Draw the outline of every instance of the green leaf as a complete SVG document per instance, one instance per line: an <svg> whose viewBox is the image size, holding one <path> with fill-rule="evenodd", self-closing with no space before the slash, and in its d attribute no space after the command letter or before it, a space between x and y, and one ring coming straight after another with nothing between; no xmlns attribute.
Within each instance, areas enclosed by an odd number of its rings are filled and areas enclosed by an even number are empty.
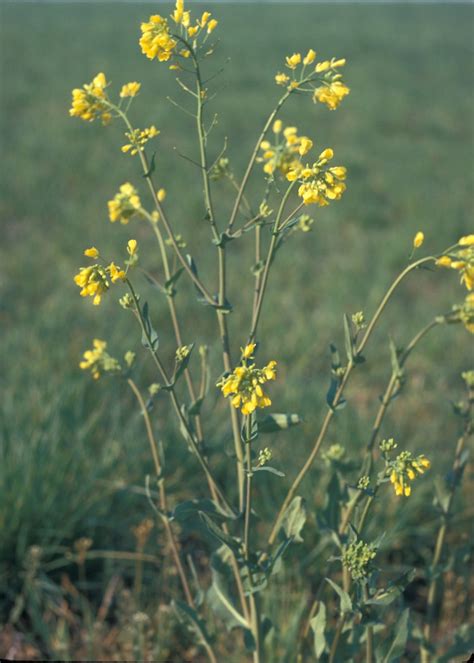
<svg viewBox="0 0 474 663"><path fill-rule="evenodd" d="M300 424L302 420L298 414L275 413L268 414L258 421L258 428L260 433L269 433L278 432Z"/></svg>
<svg viewBox="0 0 474 663"><path fill-rule="evenodd" d="M326 617L326 608L324 602L319 602L318 611L315 616L310 622L314 637L314 651L317 658L319 658L324 652L326 648L326 644L325 631L327 618Z"/></svg>
<svg viewBox="0 0 474 663"><path fill-rule="evenodd" d="M287 537L289 537L295 542L302 542L303 540L300 533L306 521L307 516L304 497L296 496L289 505L284 514L281 522L281 526Z"/></svg>
<svg viewBox="0 0 474 663"><path fill-rule="evenodd" d="M186 369L190 361L192 352L194 348L194 343L188 345L189 351L186 357L185 357L180 361L176 361L175 371L173 378L173 382L177 381Z"/></svg>
<svg viewBox="0 0 474 663"><path fill-rule="evenodd" d="M338 595L340 599L340 610L341 614L346 614L352 612L352 602L349 594L340 587L329 578L325 578L327 582L331 585Z"/></svg>
<svg viewBox="0 0 474 663"><path fill-rule="evenodd" d="M397 579L390 583L386 589L379 590L374 596L365 602L368 605L375 605L386 606L392 603L396 598L400 596L408 585L414 578L416 574L416 569L411 569Z"/></svg>
<svg viewBox="0 0 474 663"><path fill-rule="evenodd" d="M150 319L148 303L144 302L142 309L142 316L143 320L144 330L142 334L142 345L146 348L154 351L158 350L159 342L158 336L156 331L153 327Z"/></svg>
<svg viewBox="0 0 474 663"><path fill-rule="evenodd" d="M187 500L178 504L171 513L171 518L176 520L181 524L186 524L188 520L193 520L195 523L199 516L200 513L205 513L215 518L223 520L236 518L235 514L234 514L227 509L210 499L196 499L194 500Z"/></svg>
<svg viewBox="0 0 474 663"><path fill-rule="evenodd" d="M226 546L239 555L240 549L240 542L236 539L223 531L209 516L207 513L200 511L199 514L200 519L202 520L208 532L217 540L222 544Z"/></svg>
<svg viewBox="0 0 474 663"><path fill-rule="evenodd" d="M174 287L181 275L184 271L184 267L181 267L165 282L164 287L166 294L173 297L176 291Z"/></svg>
<svg viewBox="0 0 474 663"><path fill-rule="evenodd" d="M286 476L284 473L277 469L267 465L264 465L264 466L252 468L252 472L254 473L263 471L271 473L277 476L282 477Z"/></svg>
<svg viewBox="0 0 474 663"><path fill-rule="evenodd" d="M196 636L199 643L202 644L210 640L209 636L206 631L205 623L200 618L195 610L182 601L178 600L172 600L172 606L181 622L185 624Z"/></svg>
<svg viewBox="0 0 474 663"><path fill-rule="evenodd" d="M143 178L148 178L152 175L155 170L155 157L156 153L153 153L148 170L143 174Z"/></svg>
<svg viewBox="0 0 474 663"><path fill-rule="evenodd" d="M355 354L354 347L354 342L352 333L349 319L346 313L343 317L344 328L344 332L345 346L348 363L352 361Z"/></svg>
<svg viewBox="0 0 474 663"><path fill-rule="evenodd" d="M204 402L204 397L199 397L191 404L188 411L189 415L194 416L195 416L199 415L202 406Z"/></svg>
<svg viewBox="0 0 474 663"><path fill-rule="evenodd" d="M401 657L405 652L408 635L408 624L409 610L408 608L403 611L394 628L395 635L391 644L385 641L378 649L378 660L382 663L393 663Z"/></svg>
<svg viewBox="0 0 474 663"><path fill-rule="evenodd" d="M222 620L228 630L238 627L249 629L249 625L245 619L237 609L231 596L228 587L231 583L231 578L232 572L230 560L231 553L227 547L222 547L214 552L211 557L211 566L212 582L206 594L207 601L216 616Z"/></svg>

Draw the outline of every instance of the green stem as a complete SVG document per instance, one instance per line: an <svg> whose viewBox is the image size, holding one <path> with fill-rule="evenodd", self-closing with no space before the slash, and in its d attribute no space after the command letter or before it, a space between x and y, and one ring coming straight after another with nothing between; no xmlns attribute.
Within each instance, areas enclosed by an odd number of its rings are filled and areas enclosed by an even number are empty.
<svg viewBox="0 0 474 663"><path fill-rule="evenodd" d="M339 402L341 398L353 369L357 364L351 359L347 366L343 377L334 397L332 406L325 415L321 429L316 439L312 450L297 476L290 487L282 505L277 515L268 540L268 544L272 545L276 538L280 525L281 520L296 492L312 465L325 438L328 429L334 415L336 406ZM436 260L431 256L419 260L405 268L396 278L391 285L382 299L373 317L370 322L362 339L355 352L356 356L360 355L367 344L369 339L375 328L376 324L390 299L396 289L407 275L424 264Z"/></svg>

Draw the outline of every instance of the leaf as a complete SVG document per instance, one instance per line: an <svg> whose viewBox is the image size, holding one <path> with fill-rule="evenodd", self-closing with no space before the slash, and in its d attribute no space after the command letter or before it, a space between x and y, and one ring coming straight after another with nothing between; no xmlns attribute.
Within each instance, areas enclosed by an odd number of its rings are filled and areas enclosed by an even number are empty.
<svg viewBox="0 0 474 663"><path fill-rule="evenodd" d="M143 178L148 178L152 175L155 170L155 157L156 153L153 153L148 170L143 174Z"/></svg>
<svg viewBox="0 0 474 663"><path fill-rule="evenodd" d="M400 351L391 337L389 338L390 360L391 358L392 373L398 378L402 377L403 373L403 370L399 362Z"/></svg>
<svg viewBox="0 0 474 663"><path fill-rule="evenodd" d="M333 473L327 487L324 507L322 511L319 511L317 518L319 524L322 529L326 529L337 532L339 528L342 493L339 480L336 472Z"/></svg>
<svg viewBox="0 0 474 663"><path fill-rule="evenodd" d="M286 476L284 473L277 469L267 465L264 465L264 466L252 468L252 472L254 473L264 471L269 472L277 476L282 477Z"/></svg>
<svg viewBox="0 0 474 663"><path fill-rule="evenodd" d="M302 542L303 540L300 533L306 521L307 516L304 497L296 496L289 505L284 514L281 522L281 526L287 537L291 537L294 542Z"/></svg>
<svg viewBox="0 0 474 663"><path fill-rule="evenodd" d="M368 605L377 605L386 606L392 603L396 598L400 596L416 575L416 569L411 569L389 584L387 588L379 591L371 598L364 602Z"/></svg>
<svg viewBox="0 0 474 663"><path fill-rule="evenodd" d="M352 361L355 354L354 347L354 342L349 319L346 313L343 317L345 346L348 362Z"/></svg>
<svg viewBox="0 0 474 663"><path fill-rule="evenodd" d="M258 421L258 428L260 433L269 433L278 432L300 424L302 420L298 414L276 413L270 413Z"/></svg>
<svg viewBox="0 0 474 663"><path fill-rule="evenodd" d="M173 297L176 291L174 287L181 275L184 271L184 267L181 267L165 282L164 287L166 294Z"/></svg>
<svg viewBox="0 0 474 663"><path fill-rule="evenodd" d="M250 437L248 436L247 425L247 421L245 417L243 419L241 431L241 439L243 443L250 443L258 437L259 431L259 424L255 416L252 416L251 422Z"/></svg>
<svg viewBox="0 0 474 663"><path fill-rule="evenodd" d="M352 602L349 594L340 587L329 578L325 578L327 582L331 585L338 595L340 599L340 610L341 614L344 614L352 612Z"/></svg>
<svg viewBox="0 0 474 663"><path fill-rule="evenodd" d="M181 622L186 624L191 631L197 636L198 642L202 644L210 640L208 633L207 635L205 624L199 617L195 610L182 601L178 600L172 600L172 606Z"/></svg>
<svg viewBox="0 0 474 663"><path fill-rule="evenodd" d="M142 345L146 348L154 351L158 350L159 342L158 336L156 331L153 327L149 315L149 310L148 303L144 302L142 309L142 316L143 320L144 330L142 334Z"/></svg>
<svg viewBox="0 0 474 663"><path fill-rule="evenodd" d="M202 406L204 402L204 397L198 397L190 406L188 412L190 416L195 416L199 415Z"/></svg>
<svg viewBox="0 0 474 663"><path fill-rule="evenodd" d="M335 397L337 392L340 385L340 379L332 376L330 386L328 390L326 398L327 404L331 410L336 410L344 408L346 404L346 400L341 396L336 404L334 404Z"/></svg>
<svg viewBox="0 0 474 663"><path fill-rule="evenodd" d="M240 542L236 539L223 531L205 512L199 511L199 517L203 522L208 532L217 540L221 543L229 548L236 553L239 553L240 549Z"/></svg>
<svg viewBox="0 0 474 663"><path fill-rule="evenodd" d="M325 631L327 618L326 617L326 608L324 602L319 602L318 611L315 617L310 621L310 625L313 631L314 639L314 651L317 658L319 658L324 652L326 648L326 644Z"/></svg>
<svg viewBox="0 0 474 663"><path fill-rule="evenodd" d="M238 627L248 629L249 625L245 619L236 608L229 594L227 585L231 575L230 557L231 553L226 546L214 552L211 558L211 566L212 582L206 594L207 602L217 617L221 619L228 630Z"/></svg>
<svg viewBox="0 0 474 663"><path fill-rule="evenodd" d="M172 512L171 517L182 524L191 519L196 520L199 516L200 513L206 513L213 516L213 517L223 519L221 520L237 517L231 512L210 499L197 499L193 500L187 500L178 504Z"/></svg>
<svg viewBox="0 0 474 663"><path fill-rule="evenodd" d="M191 343L193 344L188 345L189 351L187 355L180 361L176 361L175 371L173 378L173 382L177 381L186 369L190 361L192 352L194 348L195 343Z"/></svg>
<svg viewBox="0 0 474 663"><path fill-rule="evenodd" d="M408 634L408 624L409 610L408 608L403 611L394 628L395 635L391 644L384 642L378 650L378 660L382 663L392 663L401 657L405 651Z"/></svg>

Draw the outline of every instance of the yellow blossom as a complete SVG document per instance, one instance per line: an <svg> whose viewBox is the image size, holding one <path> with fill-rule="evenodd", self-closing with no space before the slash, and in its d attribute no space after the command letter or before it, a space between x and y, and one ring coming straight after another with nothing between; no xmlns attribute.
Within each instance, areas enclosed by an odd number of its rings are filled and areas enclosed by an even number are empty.
<svg viewBox="0 0 474 663"><path fill-rule="evenodd" d="M99 252L97 248L93 247L92 247L85 250L84 251L84 255L91 258L96 259L99 257Z"/></svg>
<svg viewBox="0 0 474 663"><path fill-rule="evenodd" d="M77 88L72 91L72 105L69 111L70 116L74 116L91 122L99 116L101 117L103 124L108 124L111 118L109 110L108 102L105 91L107 84L106 78L103 73L99 73L94 78L90 84L86 84L81 88Z"/></svg>
<svg viewBox="0 0 474 663"><path fill-rule="evenodd" d="M411 488L410 481L413 481L418 475L422 475L430 466L430 462L423 454L415 458L410 451L404 451L393 461L389 462L388 469L390 480L394 487L396 496L409 496L411 493Z"/></svg>
<svg viewBox="0 0 474 663"><path fill-rule="evenodd" d="M97 264L88 267L81 267L79 273L74 276L74 281L77 286L81 288L80 295L84 297L88 296L93 297L93 305L100 305L102 295L108 290L110 286L105 269L101 266Z"/></svg>
<svg viewBox="0 0 474 663"><path fill-rule="evenodd" d="M275 75L275 82L279 85L285 86L289 81L290 80L289 76L285 74L280 72Z"/></svg>
<svg viewBox="0 0 474 663"><path fill-rule="evenodd" d="M458 244L461 246L470 246L474 245L474 234L469 234L471 235L464 236L459 239Z"/></svg>
<svg viewBox="0 0 474 663"><path fill-rule="evenodd" d="M164 188L160 188L157 192L157 197L159 202L163 202L165 200L166 196L166 191Z"/></svg>
<svg viewBox="0 0 474 663"><path fill-rule="evenodd" d="M306 55L303 60L303 63L305 66L313 63L316 57L316 52L312 49L310 49Z"/></svg>
<svg viewBox="0 0 474 663"><path fill-rule="evenodd" d="M237 366L232 373L222 378L216 385L220 387L224 397L230 397L232 405L236 408L241 410L242 414L249 416L256 409L271 406L271 400L263 391L262 386L265 382L276 379L276 361L271 361L261 369L257 368L254 363L248 363L251 358L256 344L249 344L242 350L242 360L241 365Z"/></svg>
<svg viewBox="0 0 474 663"><path fill-rule="evenodd" d="M134 216L141 208L141 201L135 188L129 183L125 183L120 187L120 191L115 195L114 199L108 202L109 216L111 223L120 220L122 224L127 224L132 216Z"/></svg>
<svg viewBox="0 0 474 663"><path fill-rule="evenodd" d="M286 59L286 66L292 70L295 70L297 66L301 63L302 58L300 53L295 53L291 56L287 56Z"/></svg>
<svg viewBox="0 0 474 663"><path fill-rule="evenodd" d="M442 256L436 260L436 265L442 267L450 267L452 262L452 259L448 256L444 255L446 256Z"/></svg>
<svg viewBox="0 0 474 663"><path fill-rule="evenodd" d="M300 145L298 149L299 155L303 156L308 153L311 149L313 145L313 144L312 140L306 137L302 137Z"/></svg>
<svg viewBox="0 0 474 663"><path fill-rule="evenodd" d="M338 80L332 82L316 88L314 92L314 101L326 104L330 110L335 110L339 105L344 97L349 94L350 90L345 84Z"/></svg>
<svg viewBox="0 0 474 663"><path fill-rule="evenodd" d="M141 29L142 35L139 42L143 53L150 59L157 59L160 61L168 61L172 56L176 47L177 43L171 36L167 19L159 15L151 15L148 22L141 23Z"/></svg>
<svg viewBox="0 0 474 663"><path fill-rule="evenodd" d="M136 254L138 244L136 239L130 239L127 244L127 252L132 256Z"/></svg>
<svg viewBox="0 0 474 663"><path fill-rule="evenodd" d="M283 125L282 121L280 120L276 120L274 121L272 129L275 134L279 134L281 132Z"/></svg>
<svg viewBox="0 0 474 663"><path fill-rule="evenodd" d="M215 19L211 19L208 24L207 27L207 32L208 34L212 33L215 28L217 27L218 23L219 22Z"/></svg>
<svg viewBox="0 0 474 663"><path fill-rule="evenodd" d="M422 231L418 231L415 236L413 240L413 248L417 248L421 247L424 241L424 234Z"/></svg>
<svg viewBox="0 0 474 663"><path fill-rule="evenodd" d="M120 94L120 98L131 97L135 97L139 91L141 87L141 83L135 82L130 82L123 85Z"/></svg>
<svg viewBox="0 0 474 663"><path fill-rule="evenodd" d="M146 143L151 139L159 135L160 131L153 125L142 130L136 129L130 132L126 132L126 136L131 142L122 146L121 150L125 153L130 152L132 156L143 150Z"/></svg>
<svg viewBox="0 0 474 663"><path fill-rule="evenodd" d="M117 360L110 356L106 351L107 344L105 341L98 339L93 339L93 348L84 352L83 355L83 360L79 363L79 367L83 370L91 369L92 377L97 380L100 376L102 372L116 372L122 370Z"/></svg>
<svg viewBox="0 0 474 663"><path fill-rule="evenodd" d="M119 267L113 262L111 262L106 269L110 276L112 282L114 283L120 280L124 281L126 278L126 272Z"/></svg>

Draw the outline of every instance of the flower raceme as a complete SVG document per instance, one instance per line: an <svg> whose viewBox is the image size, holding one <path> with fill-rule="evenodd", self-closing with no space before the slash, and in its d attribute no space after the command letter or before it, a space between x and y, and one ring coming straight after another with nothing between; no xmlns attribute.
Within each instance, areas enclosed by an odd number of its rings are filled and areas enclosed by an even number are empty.
<svg viewBox="0 0 474 663"><path fill-rule="evenodd" d="M441 256L437 261L436 265L443 267L451 268L460 272L461 276L461 284L464 284L469 291L474 290L474 234L460 237L456 249L446 255Z"/></svg>
<svg viewBox="0 0 474 663"><path fill-rule="evenodd" d="M132 217L140 212L141 208L141 202L137 190L129 183L125 183L121 186L119 191L112 200L108 201L109 218L112 223L118 220L123 224L127 224Z"/></svg>
<svg viewBox="0 0 474 663"><path fill-rule="evenodd" d="M292 167L296 167L299 163L298 156L303 156L310 150L313 144L310 138L304 136L299 136L297 128L289 125L285 129L279 119L273 124L274 141L264 140L260 143L260 148L263 153L257 160L264 163L263 168L264 172L272 176L276 170L285 175L286 175Z"/></svg>
<svg viewBox="0 0 474 663"><path fill-rule="evenodd" d="M255 344L249 344L243 349L241 364L235 368L233 372L228 375L223 377L216 385L220 387L224 397L230 397L232 405L236 408L241 410L242 414L249 415L258 408L264 408L271 405L271 400L263 391L262 386L265 382L276 379L276 361L270 361L267 365L262 368L258 368L252 363Z"/></svg>
<svg viewBox="0 0 474 663"><path fill-rule="evenodd" d="M130 143L123 145L121 149L122 153L129 153L133 155L143 151L146 143L151 139L159 135L160 131L153 125L142 130L140 129L134 129L133 131L124 133L130 142Z"/></svg>
<svg viewBox="0 0 474 663"><path fill-rule="evenodd" d="M93 339L93 349L85 351L83 355L84 359L80 362L79 367L83 370L91 369L92 376L95 380L99 379L101 372L115 372L121 370L120 363L106 352L107 343L105 341L98 339Z"/></svg>
<svg viewBox="0 0 474 663"><path fill-rule="evenodd" d="M191 53L190 49L183 43L192 40L194 49L196 45L196 41L200 34L204 34L204 42L208 35L212 33L218 24L217 20L211 18L211 13L207 11L203 12L200 19L195 20L195 25L191 25L191 11L185 11L183 0L177 0L176 5L171 17L176 26L177 34L172 33L168 18L157 15L150 16L148 21L141 24L142 35L139 42L143 54L151 60L156 59L164 63L176 56L189 57ZM178 65L170 65L174 68Z"/></svg>
<svg viewBox="0 0 474 663"><path fill-rule="evenodd" d="M100 116L102 120L103 124L108 124L112 118L107 103L107 98L105 90L107 86L106 76L102 73L98 73L94 78L90 84L84 84L82 88L73 89L72 94L72 105L69 112L71 116L78 117L86 121L93 121Z"/></svg>
<svg viewBox="0 0 474 663"><path fill-rule="evenodd" d="M312 73L308 75L307 67L313 64L318 54L311 48L304 57L301 53L295 53L285 58L285 67L290 70L291 76L282 72L278 72L275 77L275 81L278 85L285 86L290 90L297 89L313 93L313 101L325 104L331 110L335 110L340 104L344 97L350 93L350 89L342 81L339 69L346 64L345 58L327 60L316 63Z"/></svg>
<svg viewBox="0 0 474 663"><path fill-rule="evenodd" d="M302 199L305 205L316 203L320 206L328 205L330 200L336 200L340 199L345 190L346 168L341 166L327 167L327 163L333 158L333 149L327 148L319 155L318 160L311 165L304 165L299 161L294 162L286 175L287 179L291 182L296 181L300 181L300 186L298 190L298 194Z"/></svg>
<svg viewBox="0 0 474 663"><path fill-rule="evenodd" d="M93 297L93 304L97 306L101 301L102 295L109 290L110 286L109 278L112 283L119 281L125 281L127 273L113 262L105 267L97 263L87 267L81 267L79 271L74 277L74 281L81 290L80 295L84 297L88 296ZM99 251L94 247L84 250L84 255L93 259L99 259ZM135 255L137 247L136 240L130 240L127 247L127 251L132 258Z"/></svg>
<svg viewBox="0 0 474 663"><path fill-rule="evenodd" d="M389 462L388 468L390 480L394 487L396 496L404 496L408 497L411 493L411 487L410 482L414 480L418 475L422 475L430 466L430 462L423 454L416 457L409 451L404 451L399 454L395 460Z"/></svg>

